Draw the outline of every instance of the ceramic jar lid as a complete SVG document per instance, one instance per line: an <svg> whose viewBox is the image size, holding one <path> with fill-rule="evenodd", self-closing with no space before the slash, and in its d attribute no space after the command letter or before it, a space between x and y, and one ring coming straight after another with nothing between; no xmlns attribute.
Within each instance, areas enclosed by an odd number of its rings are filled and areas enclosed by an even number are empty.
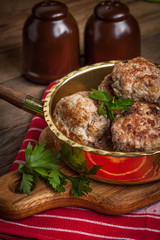
<svg viewBox="0 0 160 240"><path fill-rule="evenodd" d="M116 1L105 1L100 3L95 7L94 12L94 13L96 17L105 21L107 21L114 22L123 20L128 17L129 13L129 8L127 6L120 2Z"/></svg>
<svg viewBox="0 0 160 240"><path fill-rule="evenodd" d="M68 12L68 9L66 5L60 2L56 1L44 1L46 2L41 2L37 4L33 7L32 12L34 16L40 19L47 20L58 20L62 19L67 16Z"/></svg>

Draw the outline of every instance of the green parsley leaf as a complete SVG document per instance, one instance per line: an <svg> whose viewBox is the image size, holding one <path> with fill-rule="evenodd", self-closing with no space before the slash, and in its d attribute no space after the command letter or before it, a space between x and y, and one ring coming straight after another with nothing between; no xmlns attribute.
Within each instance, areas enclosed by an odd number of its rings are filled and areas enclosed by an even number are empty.
<svg viewBox="0 0 160 240"><path fill-rule="evenodd" d="M20 186L20 190L21 192L29 194L31 190L34 179L32 175L31 174L23 173L22 178L21 185Z"/></svg>
<svg viewBox="0 0 160 240"><path fill-rule="evenodd" d="M55 191L59 192L63 192L65 191L65 187L63 187L67 184L67 180L71 181L72 184L71 193L75 197L83 196L83 195L88 193L92 190L90 186L89 187L90 180L85 176L81 175L78 177L72 177L65 174L59 170L58 171L59 165L56 164L61 161L60 160L60 156L61 156L60 152L59 152L54 155L53 154L51 150L47 150L45 149L46 143L42 143L42 144L38 146L35 142L35 145L34 150L31 144L29 143L25 151L26 163L16 163L19 164L18 172L22 173L22 179L20 187L20 192L30 194L32 188L36 177L40 177L50 185ZM93 168L91 173L93 174L98 170L97 168ZM90 169L88 169L89 173Z"/></svg>
<svg viewBox="0 0 160 240"><path fill-rule="evenodd" d="M92 190L89 184L90 184L90 179L83 175L81 175L77 177L68 177L67 175L67 177L72 183L71 193L73 194L75 198L82 196L85 196L83 195L87 194L92 191Z"/></svg>
<svg viewBox="0 0 160 240"><path fill-rule="evenodd" d="M19 164L19 170L18 168L19 172L24 173L26 172L26 168L24 163L21 162L17 164Z"/></svg>
<svg viewBox="0 0 160 240"><path fill-rule="evenodd" d="M93 165L92 168L88 166L89 167L86 167L85 171L82 173L89 175L96 175L96 174L98 171L102 166L103 165Z"/></svg>
<svg viewBox="0 0 160 240"><path fill-rule="evenodd" d="M99 110L99 114L102 115L106 115L106 111L104 109L104 104L103 101L100 105Z"/></svg>
<svg viewBox="0 0 160 240"><path fill-rule="evenodd" d="M60 160L60 153L58 153L54 155L53 156L52 152L53 151L47 150L44 151L46 143L41 143L43 144L39 145L36 144L34 148L30 157L30 161L32 166L36 166L37 163L37 165L44 162L47 163L52 163L59 162ZM27 153L28 155L28 152ZM27 161L27 158L26 159Z"/></svg>
<svg viewBox="0 0 160 240"><path fill-rule="evenodd" d="M31 159L32 150L33 148L30 142L29 141L27 148L26 147L25 152L26 162L29 163Z"/></svg>
<svg viewBox="0 0 160 240"><path fill-rule="evenodd" d="M67 182L62 175L56 168L55 170L51 171L51 172L48 177L49 183L56 191L60 192L64 192L65 190L64 185L68 184L67 183Z"/></svg>
<svg viewBox="0 0 160 240"><path fill-rule="evenodd" d="M110 97L109 92L102 91L100 88L98 90L94 89L92 89L92 92L94 93L89 93L88 95L89 97L100 101L99 114L102 115L107 115L110 120L113 121L115 120L115 118L112 110L125 110L125 111L129 110L131 105L133 104L134 100L129 98L125 99L124 98L120 98L115 101L115 97Z"/></svg>
<svg viewBox="0 0 160 240"><path fill-rule="evenodd" d="M160 0L146 0L144 1L151 2L160 2Z"/></svg>
<svg viewBox="0 0 160 240"><path fill-rule="evenodd" d="M37 175L40 175L45 178L46 177L48 176L48 169L40 167L36 167L34 170L35 174L37 173Z"/></svg>

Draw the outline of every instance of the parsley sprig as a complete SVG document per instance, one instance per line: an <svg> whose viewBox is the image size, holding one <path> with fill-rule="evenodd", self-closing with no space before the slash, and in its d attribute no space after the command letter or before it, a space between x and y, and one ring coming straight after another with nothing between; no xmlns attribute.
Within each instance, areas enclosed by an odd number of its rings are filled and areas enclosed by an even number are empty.
<svg viewBox="0 0 160 240"><path fill-rule="evenodd" d="M51 150L47 150L45 149L46 143L43 143L40 145L35 144L34 150L33 147L30 142L25 150L26 163L16 163L19 164L18 172L22 173L22 178L20 186L20 192L30 194L31 191L34 183L35 183L36 177L40 177L44 179L55 191L60 192L64 192L65 190L65 185L67 184L67 180L68 180L72 183L71 192L75 198L85 195L92 191L91 187L90 186L90 179L83 175L79 175L78 177L69 176L64 173L60 170L59 169L59 165L56 164L60 162L60 152L59 152L54 155L53 154Z"/></svg>
<svg viewBox="0 0 160 240"><path fill-rule="evenodd" d="M93 93L89 93L88 96L91 98L101 101L99 109L99 114L102 115L107 115L110 120L113 121L115 120L115 118L112 110L125 110L125 111L129 110L131 105L133 104L134 100L129 98L125 99L124 98L120 98L116 100L115 101L115 96L111 97L110 98L109 92L102 91L100 88L98 90L94 89L91 89Z"/></svg>

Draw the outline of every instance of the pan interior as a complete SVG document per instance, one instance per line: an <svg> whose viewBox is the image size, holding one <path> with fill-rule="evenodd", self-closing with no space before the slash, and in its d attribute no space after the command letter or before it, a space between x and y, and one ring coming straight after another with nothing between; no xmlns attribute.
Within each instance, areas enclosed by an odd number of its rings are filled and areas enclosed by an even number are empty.
<svg viewBox="0 0 160 240"><path fill-rule="evenodd" d="M107 151L93 148L76 143L69 139L60 132L54 124L52 120L53 111L54 111L56 104L61 98L75 93L79 91L89 91L93 88L97 88L107 74L111 73L111 72L116 61L110 61L110 62L94 64L89 66L86 66L75 71L67 75L62 78L52 87L47 96L44 103L44 115L49 127L51 130L60 140L65 142L73 147L79 148L84 151L96 153L102 155L106 155L120 157L126 156L133 157L145 155L150 155L155 154L160 152L160 149L154 150L147 152L123 152Z"/></svg>
<svg viewBox="0 0 160 240"><path fill-rule="evenodd" d="M50 110L52 115L56 104L61 98L75 93L79 91L89 91L93 88L97 88L97 87L102 81L107 74L111 73L113 66L113 64L110 64L110 66L104 65L104 67L100 66L98 66L95 68L93 67L85 68L81 71L78 71L74 73L76 74L66 75L69 77L66 77L62 78L62 82L53 94L52 97L51 106Z"/></svg>

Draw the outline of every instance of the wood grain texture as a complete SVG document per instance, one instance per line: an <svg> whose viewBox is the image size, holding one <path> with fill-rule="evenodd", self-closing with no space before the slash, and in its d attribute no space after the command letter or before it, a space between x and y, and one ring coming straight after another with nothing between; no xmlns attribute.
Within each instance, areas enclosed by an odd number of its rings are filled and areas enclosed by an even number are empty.
<svg viewBox="0 0 160 240"><path fill-rule="evenodd" d="M44 90L47 86L33 83L26 79L22 74L22 31L23 25L30 13L32 6L39 2L39 0L30 0L26 1L18 0L1 0L0 3L0 82L7 86L20 91L37 98L41 99ZM20 147L31 120L32 115L19 109L0 99L0 142L1 146L0 153L0 176L7 172L16 156ZM140 26L142 47L142 56L143 56L157 63L160 63L160 3L150 3L145 1L133 0L122 0L129 8L131 13L137 20ZM92 14L94 6L102 0L62 0L62 2L66 3L71 13L77 21L79 27L80 37L80 44L82 64L83 64L84 45L83 40L84 27L88 17Z"/></svg>
<svg viewBox="0 0 160 240"><path fill-rule="evenodd" d="M13 89L5 86L1 84L0 85L0 97L4 100L20 108L22 108L24 102L26 97L26 94L23 93Z"/></svg>
<svg viewBox="0 0 160 240"><path fill-rule="evenodd" d="M57 193L46 184L43 180L37 179L34 187L30 195L18 193L17 189L20 182L21 176L17 170L0 177L0 186L4 186L0 188L0 216L5 218L12 219L22 219L33 215L34 214L53 208L68 206L81 207L94 210L100 213L112 215L119 215L127 213L143 207L153 203L160 200L160 181L152 183L130 186L132 185L124 186L117 185L111 184L102 183L95 181L91 181L92 192L87 195L83 197L77 198L72 197L70 193L71 184L69 181L66 187L66 191L63 193ZM47 141L47 149L53 149L52 140L52 134L46 127L42 132L40 138L40 143ZM65 173L72 176L78 175L63 162L60 169Z"/></svg>

